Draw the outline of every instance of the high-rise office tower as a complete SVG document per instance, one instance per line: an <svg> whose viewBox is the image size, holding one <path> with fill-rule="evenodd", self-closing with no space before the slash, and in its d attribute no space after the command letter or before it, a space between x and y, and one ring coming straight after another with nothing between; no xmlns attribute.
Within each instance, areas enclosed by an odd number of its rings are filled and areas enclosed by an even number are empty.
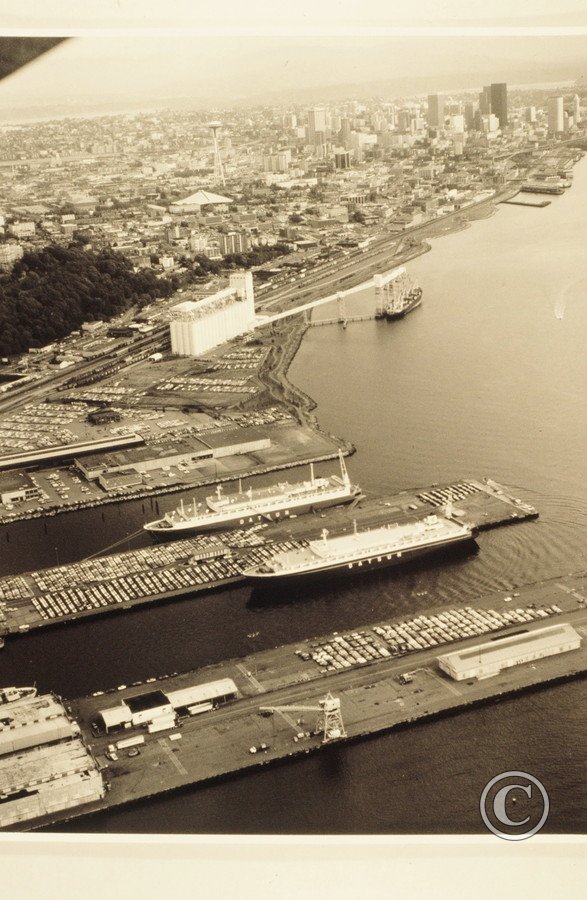
<svg viewBox="0 0 587 900"><path fill-rule="evenodd" d="M411 115L410 111L406 109L403 109L398 112L397 121L397 125L398 129L402 132L409 132L410 130Z"/></svg>
<svg viewBox="0 0 587 900"><path fill-rule="evenodd" d="M465 120L463 115L453 115L449 117L449 125L452 132L459 134L463 134L465 129Z"/></svg>
<svg viewBox="0 0 587 900"><path fill-rule="evenodd" d="M350 121L346 116L341 119L341 125L339 134L341 143L345 147L347 147L350 141L351 132L351 128Z"/></svg>
<svg viewBox="0 0 587 900"><path fill-rule="evenodd" d="M491 105L491 86L485 86L482 91L479 95L479 110L481 115L488 115L492 112Z"/></svg>
<svg viewBox="0 0 587 900"><path fill-rule="evenodd" d="M322 107L316 107L308 110L308 134L309 142L313 144L320 144L324 143L324 138L326 130L326 110Z"/></svg>
<svg viewBox="0 0 587 900"><path fill-rule="evenodd" d="M442 94L428 95L428 124L433 127L441 127L444 123L444 98Z"/></svg>
<svg viewBox="0 0 587 900"><path fill-rule="evenodd" d="M465 104L464 111L465 123L467 130L474 130L475 126L475 108L474 103L470 102Z"/></svg>
<svg viewBox="0 0 587 900"><path fill-rule="evenodd" d="M581 120L581 115L580 98L576 93L573 98L573 116L574 124L577 125Z"/></svg>
<svg viewBox="0 0 587 900"><path fill-rule="evenodd" d="M335 151L335 169L349 169L351 165L350 156L350 151L340 149Z"/></svg>
<svg viewBox="0 0 587 900"><path fill-rule="evenodd" d="M491 108L491 112L496 115L499 121L500 128L505 128L508 123L507 83L492 83L490 88Z"/></svg>
<svg viewBox="0 0 587 900"><path fill-rule="evenodd" d="M548 131L554 134L564 132L564 113L563 96L553 97L548 98Z"/></svg>

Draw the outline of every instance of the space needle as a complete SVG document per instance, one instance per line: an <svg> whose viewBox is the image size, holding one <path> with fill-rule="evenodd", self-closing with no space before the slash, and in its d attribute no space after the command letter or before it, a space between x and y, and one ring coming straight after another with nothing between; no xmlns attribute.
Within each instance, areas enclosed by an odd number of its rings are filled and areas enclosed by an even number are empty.
<svg viewBox="0 0 587 900"><path fill-rule="evenodd" d="M224 173L218 140L218 130L222 127L222 123L218 121L213 121L208 124L208 126L212 133L214 150L214 177L216 181L221 181L224 186L225 184L225 178Z"/></svg>

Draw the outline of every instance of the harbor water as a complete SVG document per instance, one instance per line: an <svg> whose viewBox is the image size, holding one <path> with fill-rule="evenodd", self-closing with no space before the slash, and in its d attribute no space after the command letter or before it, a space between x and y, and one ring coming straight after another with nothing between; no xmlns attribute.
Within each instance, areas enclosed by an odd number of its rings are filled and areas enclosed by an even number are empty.
<svg viewBox="0 0 587 900"><path fill-rule="evenodd" d="M437 604L474 605L475 597L494 591L506 594L526 583L587 568L587 510L585 386L587 382L587 264L583 247L587 230L587 161L575 166L573 187L544 209L501 205L492 217L432 242L432 251L411 262L408 269L424 290L424 304L400 322L371 321L309 329L289 373L290 380L316 400L318 421L325 430L353 441L358 451L347 463L353 479L373 493L485 475L514 488L540 511L540 520L480 534L478 554L335 584L309 585L290 595L261 603L249 589L241 587L104 617L8 641L0 654L0 684L30 684L69 697L203 665L294 640L415 613ZM587 805L583 789L585 712L584 684L579 680L346 746L334 746L305 759L76 822L59 830L119 832L400 833L482 833L478 799L488 779L504 771L525 770L540 779L551 796L547 832L585 832ZM143 520L175 506L178 498L171 496L12 525L0 530L0 574L79 560L136 532ZM130 548L149 543L146 536L130 538Z"/></svg>

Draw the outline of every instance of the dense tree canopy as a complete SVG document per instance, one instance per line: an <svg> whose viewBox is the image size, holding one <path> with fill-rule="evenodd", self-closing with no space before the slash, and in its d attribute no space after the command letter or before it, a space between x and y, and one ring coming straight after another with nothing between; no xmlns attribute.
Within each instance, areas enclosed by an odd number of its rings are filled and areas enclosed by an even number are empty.
<svg viewBox="0 0 587 900"><path fill-rule="evenodd" d="M31 347L39 347L63 337L81 326L84 321L109 318L121 313L133 305L141 305L156 297L168 296L176 287L171 279L157 279L151 271L135 273L129 260L121 254L109 249L98 252L91 252L73 244L68 247L48 246L39 251L26 253L14 266L11 272L0 276L0 355L8 355L25 351Z"/></svg>
<svg viewBox="0 0 587 900"><path fill-rule="evenodd" d="M211 274L216 275L225 270L237 268L248 268L263 265L280 256L290 253L290 247L282 243L277 243L271 246L264 246L256 247L244 253L228 254L221 260L212 260L204 255L195 255L193 273L195 277L202 277Z"/></svg>

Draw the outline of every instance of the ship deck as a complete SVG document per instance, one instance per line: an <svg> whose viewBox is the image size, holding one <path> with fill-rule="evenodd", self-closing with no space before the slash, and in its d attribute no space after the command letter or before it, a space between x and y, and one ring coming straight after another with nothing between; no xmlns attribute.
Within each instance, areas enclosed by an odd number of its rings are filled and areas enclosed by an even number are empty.
<svg viewBox="0 0 587 900"><path fill-rule="evenodd" d="M23 829L53 824L192 785L327 748L323 746L320 734L315 734L317 714L289 712L260 716L260 706L312 705L329 691L340 700L346 735L336 745L508 695L583 674L587 668L587 621L586 572L525 586L514 595L494 594L475 600L472 605L458 604L450 608L433 608L409 621L391 621L267 650L147 684L121 688L65 703L79 723L84 740L97 760L109 787L103 800L23 825ZM215 710L182 720L180 726L158 734L146 735L138 756L130 757L122 750L116 762L106 760L107 745L116 741L116 735L95 737L89 725L99 712L143 692L159 689L167 691L230 677L238 687L239 698ZM509 668L492 678L455 682L440 670L436 661L438 655L519 631L522 626L513 619L515 609L533 618L522 627L529 630L562 621L570 623L583 639L579 649ZM446 631L448 640L428 649L411 649L382 658L380 648L392 649L391 632L400 628L405 634L416 635L426 616ZM326 646L332 647L338 638L351 642L359 638L372 648L371 659L354 660L349 667L332 672L321 662ZM453 640L448 632L451 619L460 622L463 633L473 623L492 621L493 631ZM398 677L408 672L413 678L410 684L401 684ZM264 743L268 749L252 754L249 749Z"/></svg>
<svg viewBox="0 0 587 900"><path fill-rule="evenodd" d="M0 638L82 618L212 590L243 581L242 570L263 563L275 549L294 550L319 537L326 526L331 537L353 532L354 520L360 530L420 520L433 512L441 512L441 505L452 498L454 521L465 522L480 530L538 517L533 507L511 494L508 489L491 481L467 480L446 485L408 490L392 495L355 501L349 505L324 509L318 513L303 515L242 532L219 532L166 543L154 547L110 555L83 562L0 578ZM222 555L228 548L232 548L232 555Z"/></svg>

